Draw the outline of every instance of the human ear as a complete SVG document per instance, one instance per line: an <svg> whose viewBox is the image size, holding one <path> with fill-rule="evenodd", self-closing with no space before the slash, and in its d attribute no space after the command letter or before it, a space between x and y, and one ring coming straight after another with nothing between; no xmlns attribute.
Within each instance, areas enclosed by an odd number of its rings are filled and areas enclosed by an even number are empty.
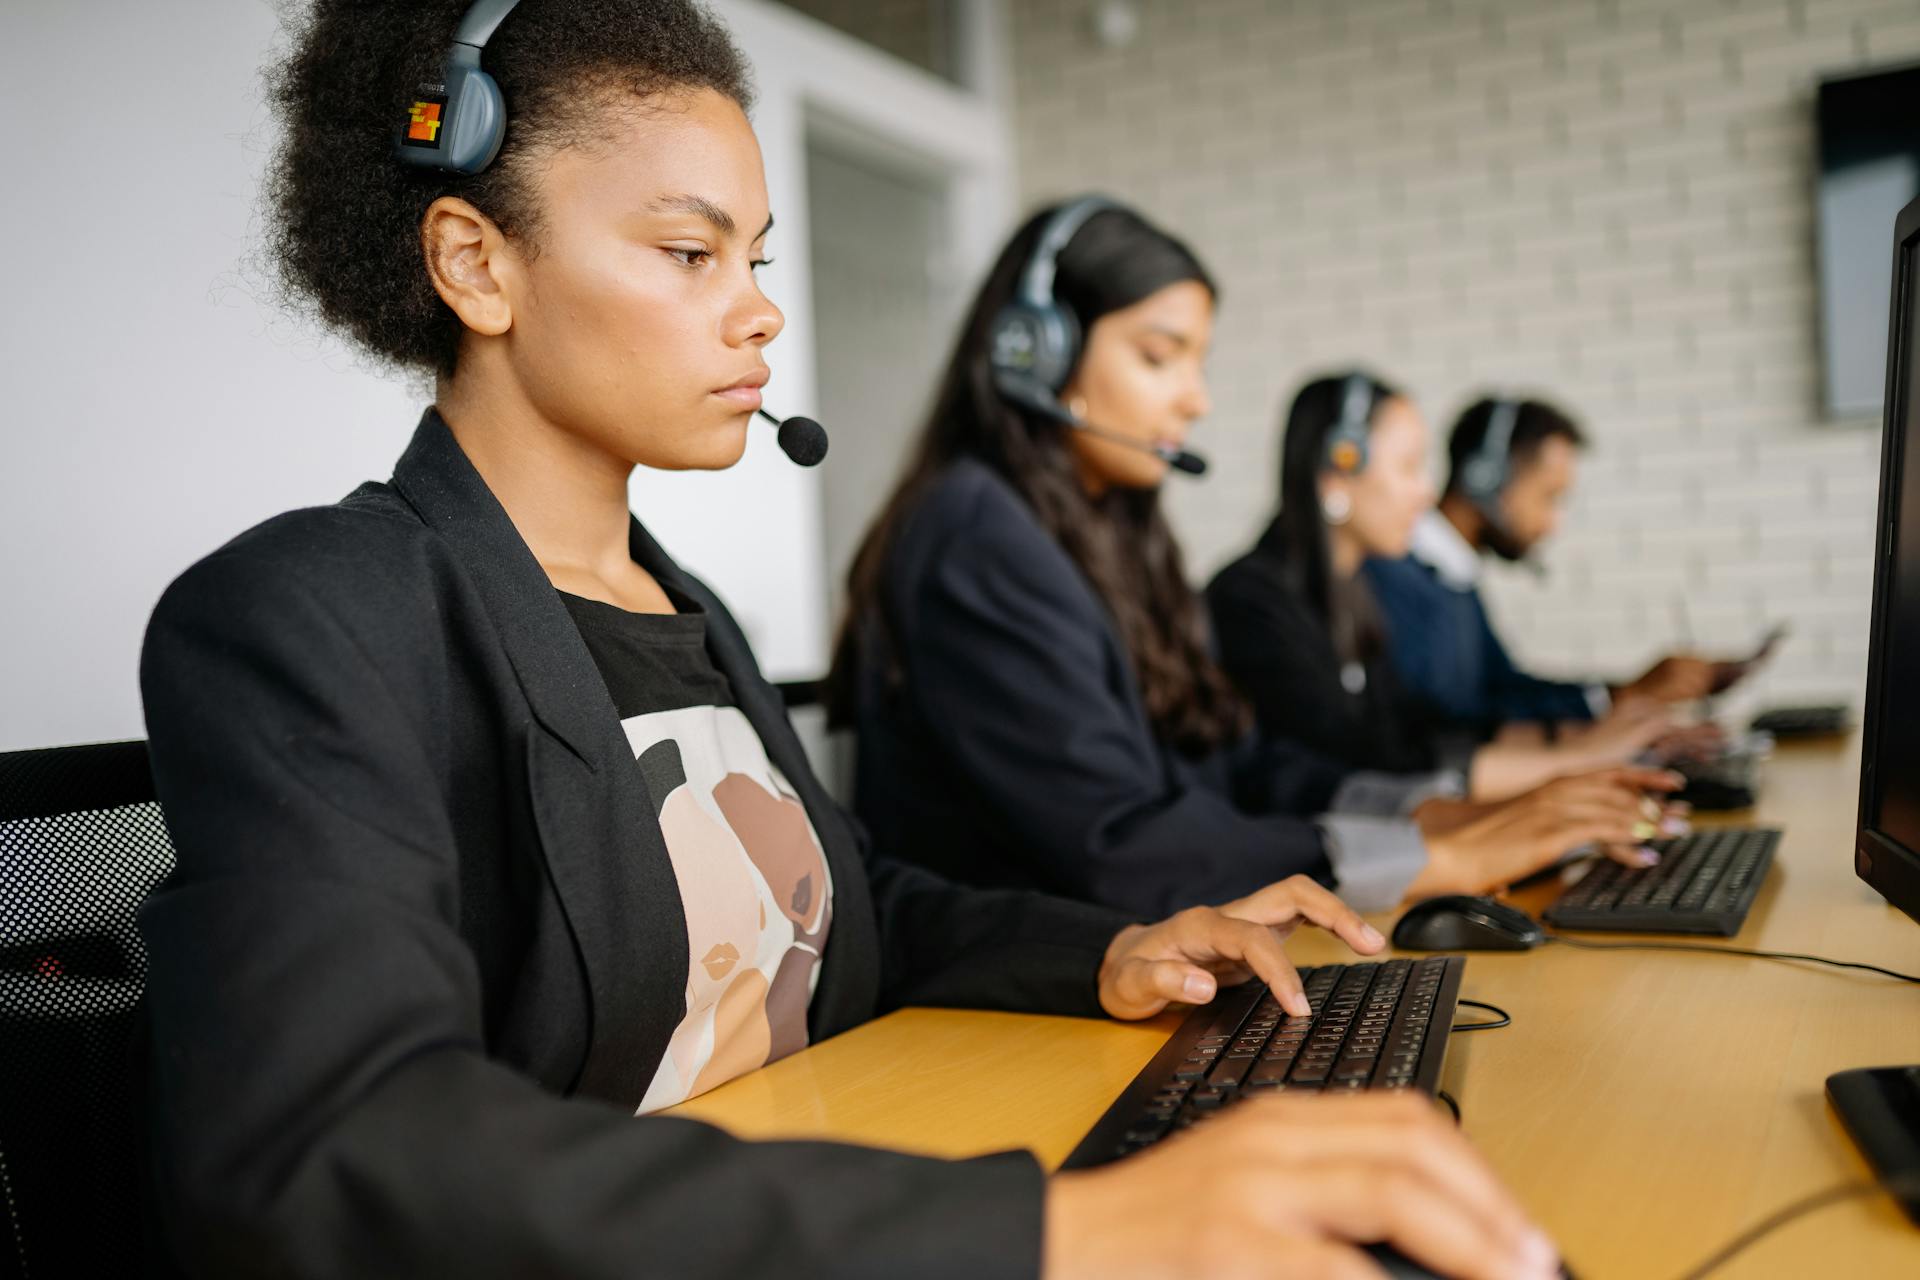
<svg viewBox="0 0 1920 1280"><path fill-rule="evenodd" d="M494 222L467 201L445 195L434 201L423 215L420 234L425 263L436 292L469 330L489 337L506 333L513 323L509 290L513 253L505 237Z"/></svg>

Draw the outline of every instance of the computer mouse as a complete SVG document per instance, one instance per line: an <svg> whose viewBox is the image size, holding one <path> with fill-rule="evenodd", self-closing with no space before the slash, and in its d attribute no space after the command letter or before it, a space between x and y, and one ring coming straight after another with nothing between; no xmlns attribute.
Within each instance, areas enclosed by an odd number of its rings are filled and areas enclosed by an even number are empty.
<svg viewBox="0 0 1920 1280"><path fill-rule="evenodd" d="M1392 1280L1446 1280L1443 1276L1410 1259L1389 1245L1377 1244L1366 1247L1365 1251L1369 1258ZM1562 1263L1558 1273L1562 1280L1574 1280L1573 1272Z"/></svg>
<svg viewBox="0 0 1920 1280"><path fill-rule="evenodd" d="M1546 938L1538 922L1518 908L1484 897L1453 895L1438 897L1415 904L1404 913L1392 931L1394 946L1406 950L1522 950L1540 945Z"/></svg>

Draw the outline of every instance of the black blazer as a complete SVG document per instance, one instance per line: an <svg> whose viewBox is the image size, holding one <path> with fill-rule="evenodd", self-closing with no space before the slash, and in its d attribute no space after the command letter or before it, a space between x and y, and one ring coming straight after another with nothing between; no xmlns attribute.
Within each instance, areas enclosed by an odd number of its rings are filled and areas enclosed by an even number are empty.
<svg viewBox="0 0 1920 1280"><path fill-rule="evenodd" d="M880 607L859 620L853 720L857 731L856 809L882 845L948 876L978 884L1035 887L1151 916L1199 903L1217 903L1295 873L1331 877L1320 831L1299 815L1322 812L1347 771L1285 744L1261 748L1251 741L1196 759L1161 743L1146 713L1130 659L1105 607L1091 585L1006 479L971 458L953 464L906 518L883 572Z"/></svg>
<svg viewBox="0 0 1920 1280"><path fill-rule="evenodd" d="M1222 665L1254 707L1264 734L1295 741L1355 768L1396 773L1426 772L1441 766L1442 746L1434 727L1399 681L1385 653L1365 664L1366 683L1356 694L1342 684L1342 665L1326 618L1310 603L1289 564L1278 520L1250 551L1221 570L1207 590Z"/></svg>
<svg viewBox="0 0 1920 1280"><path fill-rule="evenodd" d="M1039 1264L1043 1174L1025 1153L950 1163L817 1142L743 1143L694 1120L631 1117L682 1014L688 945L675 876L608 692L557 593L444 424L429 411L389 484L367 484L334 507L294 512L254 528L191 569L164 594L149 631L141 669L156 780L180 864L141 915L152 964L154 1186L173 1254L196 1274L335 1276L1033 1276ZM797 787L826 850L836 894L834 921L809 1019L819 1040L907 1002L1097 1013L1095 971L1121 917L1035 895L967 890L868 854L861 831L822 793L773 691L720 602L673 563L635 522L634 559L709 610L712 655L773 761Z"/></svg>

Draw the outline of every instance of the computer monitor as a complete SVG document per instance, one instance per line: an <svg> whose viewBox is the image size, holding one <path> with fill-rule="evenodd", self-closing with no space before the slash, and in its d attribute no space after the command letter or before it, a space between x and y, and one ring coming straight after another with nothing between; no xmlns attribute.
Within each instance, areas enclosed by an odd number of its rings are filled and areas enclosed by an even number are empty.
<svg viewBox="0 0 1920 1280"><path fill-rule="evenodd" d="M1920 322L1920 199L1904 207L1896 222L1872 618L1855 859L1858 875L1909 915L1920 921Z"/></svg>

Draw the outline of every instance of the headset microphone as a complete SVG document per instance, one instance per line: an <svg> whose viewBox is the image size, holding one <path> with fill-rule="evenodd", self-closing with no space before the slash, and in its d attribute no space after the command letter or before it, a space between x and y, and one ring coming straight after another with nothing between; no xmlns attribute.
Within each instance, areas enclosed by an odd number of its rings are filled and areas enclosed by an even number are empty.
<svg viewBox="0 0 1920 1280"><path fill-rule="evenodd" d="M780 448L793 463L805 467L815 466L824 459L828 452L829 442L825 429L815 420L802 416L789 417L783 420L763 408L757 410L758 414L778 426L777 440Z"/></svg>
<svg viewBox="0 0 1920 1280"><path fill-rule="evenodd" d="M1195 476L1203 475L1208 470L1208 463L1200 454L1168 445L1148 443L1096 427L1063 408L1058 412L1049 412L1049 416L1071 427L1094 437L1151 454L1160 459L1173 469Z"/></svg>
<svg viewBox="0 0 1920 1280"><path fill-rule="evenodd" d="M1064 425L1098 438L1151 454L1176 470L1195 476L1203 475L1209 467L1207 461L1199 454L1172 446L1149 443L1100 428L1075 415L1055 398L1036 385L1013 376L1003 374L995 379L996 388L1007 398Z"/></svg>
<svg viewBox="0 0 1920 1280"><path fill-rule="evenodd" d="M1016 295L996 314L989 329L989 362L994 387L1003 397L1069 427L1158 457L1172 468L1193 476L1205 473L1208 464L1197 454L1168 446L1150 444L1097 428L1076 416L1060 403L1059 396L1080 356L1082 339L1078 317L1053 294L1059 256L1081 227L1096 214L1119 207L1104 197L1089 195L1065 203L1045 222L1021 274Z"/></svg>

